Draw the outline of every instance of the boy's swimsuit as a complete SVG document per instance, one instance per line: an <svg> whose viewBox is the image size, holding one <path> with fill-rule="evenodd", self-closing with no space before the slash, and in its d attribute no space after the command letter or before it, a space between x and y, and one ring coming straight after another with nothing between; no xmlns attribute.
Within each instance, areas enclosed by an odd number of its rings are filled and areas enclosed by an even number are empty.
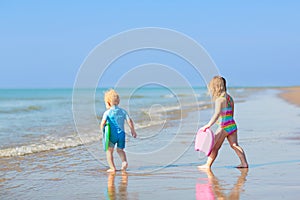
<svg viewBox="0 0 300 200"><path fill-rule="evenodd" d="M235 132L237 131L237 127L235 122L233 118L232 98L228 95L223 96L223 98L226 98L227 104L228 105L224 108L222 108L220 115L220 125L222 129L223 129L230 135Z"/></svg>
<svg viewBox="0 0 300 200"><path fill-rule="evenodd" d="M110 138L109 147L114 147L117 142L117 148L124 149L125 147L125 138L124 123L126 119L127 121L130 119L129 116L125 110L116 106L112 106L110 109L104 112L103 117L102 119L107 120L110 125L110 130L111 128L110 134Z"/></svg>

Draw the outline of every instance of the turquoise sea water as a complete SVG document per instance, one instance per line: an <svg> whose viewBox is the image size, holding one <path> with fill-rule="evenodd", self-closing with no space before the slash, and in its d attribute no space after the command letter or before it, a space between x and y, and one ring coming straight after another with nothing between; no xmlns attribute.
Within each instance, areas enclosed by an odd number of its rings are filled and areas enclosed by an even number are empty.
<svg viewBox="0 0 300 200"><path fill-rule="evenodd" d="M72 94L72 90L66 89L5 89L1 89L0 94L0 148L18 146L16 145L34 143L42 137L46 137L57 132L62 132L69 133L73 131L72 122L71 124L72 113L70 106Z"/></svg>
<svg viewBox="0 0 300 200"><path fill-rule="evenodd" d="M73 112L72 89L0 89L0 157L21 155L56 149L78 146L84 143L90 143L100 140L100 132L95 128L95 124L90 125L90 119L86 118L84 111L80 120L84 122L84 135L80 138L78 138L77 128L73 118ZM165 121L171 122L173 118L181 118L180 113L187 109L197 105L203 108L211 103L205 88L193 88L193 94L190 89L184 88L145 87L137 89L127 88L121 88L117 90L121 98L120 106L126 109L135 122L136 127L139 131L144 130L145 135L149 135L146 131L147 128L157 125ZM103 99L105 89L98 89L95 91L95 97L92 102L84 102L86 90L82 90L82 100L81 105L91 104L95 109L94 117L99 121L105 109Z"/></svg>

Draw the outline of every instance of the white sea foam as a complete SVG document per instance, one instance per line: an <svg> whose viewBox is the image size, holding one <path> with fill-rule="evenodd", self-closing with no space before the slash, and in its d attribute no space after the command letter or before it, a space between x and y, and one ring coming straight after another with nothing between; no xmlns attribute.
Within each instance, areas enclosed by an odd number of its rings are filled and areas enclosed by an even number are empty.
<svg viewBox="0 0 300 200"><path fill-rule="evenodd" d="M69 136L57 138L52 137L48 137L44 139L37 143L17 146L15 147L11 147L3 149L0 149L0 157L6 157L21 156L29 154L47 151L55 150L79 146L93 142L100 141L100 136L101 134L96 135L94 134L95 135L77 136Z"/></svg>

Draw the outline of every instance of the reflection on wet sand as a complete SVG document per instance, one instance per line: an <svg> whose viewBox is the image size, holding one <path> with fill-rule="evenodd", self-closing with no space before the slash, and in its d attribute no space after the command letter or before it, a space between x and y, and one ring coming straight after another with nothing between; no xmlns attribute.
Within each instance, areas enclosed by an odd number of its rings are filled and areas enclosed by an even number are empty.
<svg viewBox="0 0 300 200"><path fill-rule="evenodd" d="M121 179L118 187L118 191L116 191L115 183L115 179L116 175L115 173L109 173L108 177L107 192L107 198L108 200L123 199L127 199L127 190L128 180L128 176L127 172L122 172L121 177Z"/></svg>
<svg viewBox="0 0 300 200"><path fill-rule="evenodd" d="M201 180L202 183L197 183L196 186L196 198L197 200L204 199L210 200L211 199L225 199L236 200L240 199L240 193L244 184L246 181L246 177L248 173L248 168L239 168L239 169L241 173L229 194L225 194L225 190L229 190L224 188L220 182L224 182L223 181L219 181L218 179L213 173L210 169L200 170L207 173L207 178Z"/></svg>

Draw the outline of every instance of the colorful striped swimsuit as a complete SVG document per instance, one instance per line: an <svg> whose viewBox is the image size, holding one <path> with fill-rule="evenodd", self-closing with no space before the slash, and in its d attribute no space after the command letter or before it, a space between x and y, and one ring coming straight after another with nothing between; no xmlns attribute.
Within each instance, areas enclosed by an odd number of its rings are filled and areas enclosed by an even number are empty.
<svg viewBox="0 0 300 200"><path fill-rule="evenodd" d="M221 110L220 117L220 125L222 129L223 129L230 135L235 132L237 131L237 127L235 122L233 118L233 109L231 104L232 100L230 96L229 95L225 95L227 96L223 98L226 98L227 103L227 107L226 107Z"/></svg>

